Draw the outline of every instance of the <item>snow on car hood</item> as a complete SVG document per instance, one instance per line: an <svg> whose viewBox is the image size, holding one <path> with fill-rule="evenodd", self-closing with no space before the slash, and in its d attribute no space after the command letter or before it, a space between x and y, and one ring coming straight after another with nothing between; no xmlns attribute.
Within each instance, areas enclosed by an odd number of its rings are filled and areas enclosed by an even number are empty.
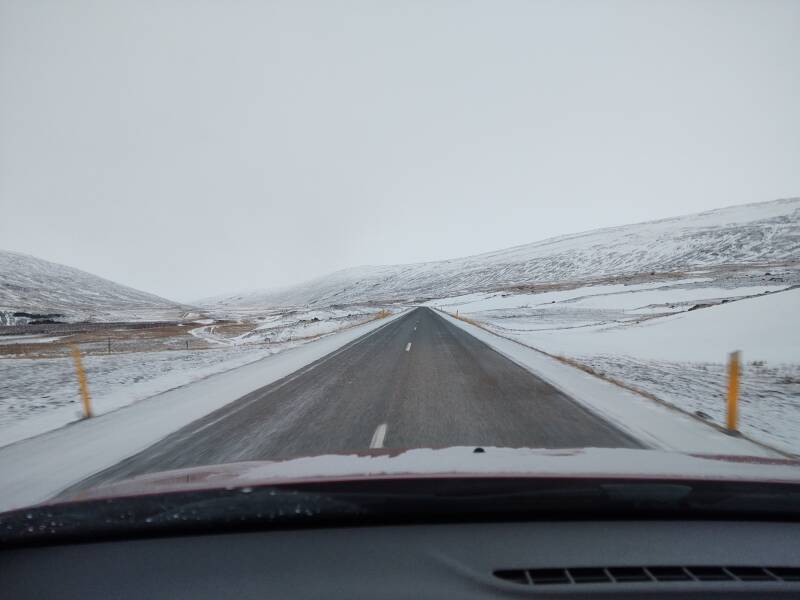
<svg viewBox="0 0 800 600"><path fill-rule="evenodd" d="M402 451L381 450L349 455L324 455L280 461L242 462L153 473L118 482L101 485L78 493L68 499L77 500L204 489L225 488L339 480L357 480L383 478L448 477L527 477L675 479L800 483L800 460L786 459L769 459L747 456L694 455L652 450L584 448L556 450L483 447L481 452L474 447L452 447L441 449L417 449Z"/></svg>

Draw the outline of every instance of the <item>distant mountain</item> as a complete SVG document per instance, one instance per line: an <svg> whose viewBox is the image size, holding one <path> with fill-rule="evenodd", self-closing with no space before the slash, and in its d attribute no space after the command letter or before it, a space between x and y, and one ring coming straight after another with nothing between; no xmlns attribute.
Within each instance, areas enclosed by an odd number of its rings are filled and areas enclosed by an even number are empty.
<svg viewBox="0 0 800 600"><path fill-rule="evenodd" d="M343 270L282 290L241 293L198 302L211 308L298 305L325 305L436 298L484 290L539 283L657 272L670 272L727 264L747 265L780 261L800 261L800 198L794 198L725 208L684 216L563 236L494 252L464 258L415 264L387 266L366 266Z"/></svg>
<svg viewBox="0 0 800 600"><path fill-rule="evenodd" d="M159 320L179 318L185 308L175 302L116 283L74 268L40 259L26 254L0 250L0 325L19 324L46 319L61 321L78 321L89 320L104 321L127 320Z"/></svg>

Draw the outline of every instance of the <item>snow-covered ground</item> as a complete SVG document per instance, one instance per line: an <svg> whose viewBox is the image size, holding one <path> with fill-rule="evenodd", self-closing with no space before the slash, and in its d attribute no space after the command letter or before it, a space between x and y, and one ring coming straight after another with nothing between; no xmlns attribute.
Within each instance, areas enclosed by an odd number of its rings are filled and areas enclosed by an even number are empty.
<svg viewBox="0 0 800 600"><path fill-rule="evenodd" d="M718 425L726 422L726 406L727 366L719 362L686 362L645 359L620 355L578 356L580 362L589 366L596 372L619 381L632 383L636 388L690 411L697 411ZM740 429L749 436L794 454L800 454L800 364L766 364L751 360L743 365L740 395Z"/></svg>
<svg viewBox="0 0 800 600"><path fill-rule="evenodd" d="M326 334L377 315L381 309L374 307L351 307L346 308L302 309L285 312L263 318L255 330L242 336L242 341L263 340L273 342L280 342L306 338Z"/></svg>
<svg viewBox="0 0 800 600"><path fill-rule="evenodd" d="M58 341L62 338L60 337L33 335L9 335L0 337L0 345L33 344L46 344Z"/></svg>
<svg viewBox="0 0 800 600"><path fill-rule="evenodd" d="M258 348L234 351L220 350L144 352L83 357L89 383L93 409L96 414L103 414L170 389L255 361L289 347ZM3 382L3 392L0 398L0 446L8 444L56 428L80 418L82 409L74 366L71 358L51 358L47 359L0 359L0 378Z"/></svg>
<svg viewBox="0 0 800 600"><path fill-rule="evenodd" d="M740 415L740 430L752 438L800 455L800 320L797 316L800 305L800 288L750 280L750 284L742 286L742 274L718 278L692 277L667 283L661 281L632 285L583 286L538 294L484 293L435 300L427 303L476 322L501 335L553 355L570 358L605 377L627 384L680 408L722 425L725 421L726 363L730 351L741 350L743 362Z"/></svg>
<svg viewBox="0 0 800 600"><path fill-rule="evenodd" d="M213 319L205 319L195 322L202 325L192 329L189 333L213 347L226 346L231 347L301 340L320 336L362 323L366 320L378 317L383 309L370 306L353 306L344 308L312 309L301 307L278 309L269 309L254 307L235 310L216 310L209 313L225 322L221 324ZM242 332L237 331L232 335L226 332L225 320L240 323L249 323L253 325Z"/></svg>
<svg viewBox="0 0 800 600"><path fill-rule="evenodd" d="M89 383L94 413L103 414L174 388L247 364L337 331L356 326L376 317L379 309L353 309L348 310L310 311L297 310L277 312L265 317L254 317L256 322L244 327L245 333L239 333L236 324L232 336L225 333L225 325L215 325L213 320L206 320L188 331L209 345L209 349L131 352L85 355L83 361ZM72 358L63 356L50 358L0 358L0 446L51 430L80 418L81 405Z"/></svg>

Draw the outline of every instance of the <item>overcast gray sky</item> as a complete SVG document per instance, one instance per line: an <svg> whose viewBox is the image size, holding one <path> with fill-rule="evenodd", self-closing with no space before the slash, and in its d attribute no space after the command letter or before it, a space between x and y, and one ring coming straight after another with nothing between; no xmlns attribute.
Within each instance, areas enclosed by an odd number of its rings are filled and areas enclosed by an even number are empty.
<svg viewBox="0 0 800 600"><path fill-rule="evenodd" d="M177 300L295 282L349 266L435 260L488 251L566 233L800 194L800 1L485 1L303 2L167 0L140 1L0 0L0 246L73 266Z"/></svg>

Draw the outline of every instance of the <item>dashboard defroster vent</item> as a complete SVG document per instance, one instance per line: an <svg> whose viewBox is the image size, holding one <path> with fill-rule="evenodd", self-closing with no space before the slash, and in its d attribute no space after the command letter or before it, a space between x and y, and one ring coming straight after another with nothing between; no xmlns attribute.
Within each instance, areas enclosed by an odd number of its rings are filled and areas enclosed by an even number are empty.
<svg viewBox="0 0 800 600"><path fill-rule="evenodd" d="M556 585L630 583L691 582L728 581L748 582L753 581L800 582L800 567L721 566L642 566L640 567L595 567L499 570L493 572L495 576L506 581L520 584L537 586Z"/></svg>

